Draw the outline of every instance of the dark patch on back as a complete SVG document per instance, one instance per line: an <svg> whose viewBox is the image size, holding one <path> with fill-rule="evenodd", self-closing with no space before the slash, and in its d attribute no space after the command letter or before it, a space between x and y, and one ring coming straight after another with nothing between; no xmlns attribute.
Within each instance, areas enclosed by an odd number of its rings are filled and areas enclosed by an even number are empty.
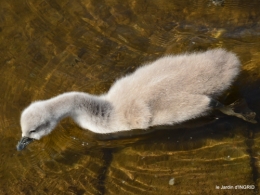
<svg viewBox="0 0 260 195"><path fill-rule="evenodd" d="M104 117L109 118L111 110L112 110L112 107L110 103L106 101L102 100L94 100L89 104L90 108L89 109L92 115L99 117L106 118Z"/></svg>

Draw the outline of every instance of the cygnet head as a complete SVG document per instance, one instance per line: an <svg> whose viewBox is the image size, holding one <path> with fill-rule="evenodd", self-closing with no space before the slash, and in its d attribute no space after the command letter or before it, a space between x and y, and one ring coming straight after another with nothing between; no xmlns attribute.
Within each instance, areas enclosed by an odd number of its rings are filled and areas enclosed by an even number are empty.
<svg viewBox="0 0 260 195"><path fill-rule="evenodd" d="M38 140L42 138L44 136L49 134L55 127L57 123L57 120L47 108L43 101L39 101L33 103L23 111L21 117L20 121L22 132L22 137L17 146L17 150L22 150L31 142L35 139Z"/></svg>

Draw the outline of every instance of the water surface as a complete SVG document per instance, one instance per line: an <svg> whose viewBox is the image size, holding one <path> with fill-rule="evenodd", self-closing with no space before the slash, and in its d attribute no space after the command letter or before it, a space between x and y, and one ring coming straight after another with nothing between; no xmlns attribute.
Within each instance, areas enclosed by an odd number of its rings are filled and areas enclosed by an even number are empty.
<svg viewBox="0 0 260 195"><path fill-rule="evenodd" d="M224 194L257 194L259 186L259 168L260 142L259 125L255 125L227 116L220 116L218 120L214 115L194 121L185 128L162 127L146 134L140 131L119 135L102 136L80 129L69 119L63 120L51 135L31 144L23 152L17 152L15 147L21 135L19 120L21 111L31 102L40 99L46 99L66 91L82 91L94 94L103 94L117 78L133 71L143 63L167 54L176 54L189 51L202 51L212 48L221 47L237 53L243 65L241 75L234 84L221 98L222 102L228 104L240 98L245 98L249 107L259 115L260 111L259 97L260 59L260 2L256 0L250 1L225 0L171 1L163 0L159 1L79 0L70 1L60 0L47 0L17 1L0 1L0 88L1 92L0 105L1 114L0 123L0 194ZM216 190L217 185L255 185L255 190ZM171 186L169 181L175 181Z"/></svg>

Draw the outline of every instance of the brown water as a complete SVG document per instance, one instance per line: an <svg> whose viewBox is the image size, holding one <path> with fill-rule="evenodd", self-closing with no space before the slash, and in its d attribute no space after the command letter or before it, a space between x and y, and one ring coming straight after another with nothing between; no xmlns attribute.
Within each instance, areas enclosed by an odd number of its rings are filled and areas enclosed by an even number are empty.
<svg viewBox="0 0 260 195"><path fill-rule="evenodd" d="M259 189L260 143L259 125L254 125L235 118L223 116L216 120L212 117L192 121L189 127L177 129L161 127L155 131L142 135L137 135L133 132L122 135L101 136L81 129L68 119L63 120L51 135L31 144L23 152L17 152L15 147L21 135L19 120L21 111L31 102L38 99L46 99L61 93L74 90L97 94L107 91L115 79L132 71L141 64L167 54L204 50L221 46L238 54L243 64L243 72L234 85L225 95L221 102L228 104L239 98L245 98L250 108L259 115L260 111L260 1L234 0L215 1L211 0L184 1L180 0L169 1L163 0L158 1L134 0L76 0L72 1L56 0L9 1L1 0L0 5L0 88L1 92L0 107L0 194L151 194L258 194ZM216 186L255 185L255 189L226 190L216 189Z"/></svg>

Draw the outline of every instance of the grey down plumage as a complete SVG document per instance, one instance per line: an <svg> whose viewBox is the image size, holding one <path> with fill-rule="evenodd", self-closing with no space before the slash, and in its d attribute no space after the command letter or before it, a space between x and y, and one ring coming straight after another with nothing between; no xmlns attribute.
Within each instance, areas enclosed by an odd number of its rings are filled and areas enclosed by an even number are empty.
<svg viewBox="0 0 260 195"><path fill-rule="evenodd" d="M81 127L97 133L109 133L134 129L145 129L151 126L180 123L187 120L205 115L212 109L212 105L218 107L218 102L214 99L228 88L239 73L241 64L236 55L223 49L213 49L205 52L190 53L186 53L179 55L169 55L158 59L153 62L143 65L134 72L119 79L115 82L107 93L97 96L81 92L70 92L62 94L47 100L37 101L28 106L22 113L20 122L22 130L22 138L17 147L18 151L22 149L33 139L39 139L52 131L60 120L66 117L71 117Z"/></svg>

